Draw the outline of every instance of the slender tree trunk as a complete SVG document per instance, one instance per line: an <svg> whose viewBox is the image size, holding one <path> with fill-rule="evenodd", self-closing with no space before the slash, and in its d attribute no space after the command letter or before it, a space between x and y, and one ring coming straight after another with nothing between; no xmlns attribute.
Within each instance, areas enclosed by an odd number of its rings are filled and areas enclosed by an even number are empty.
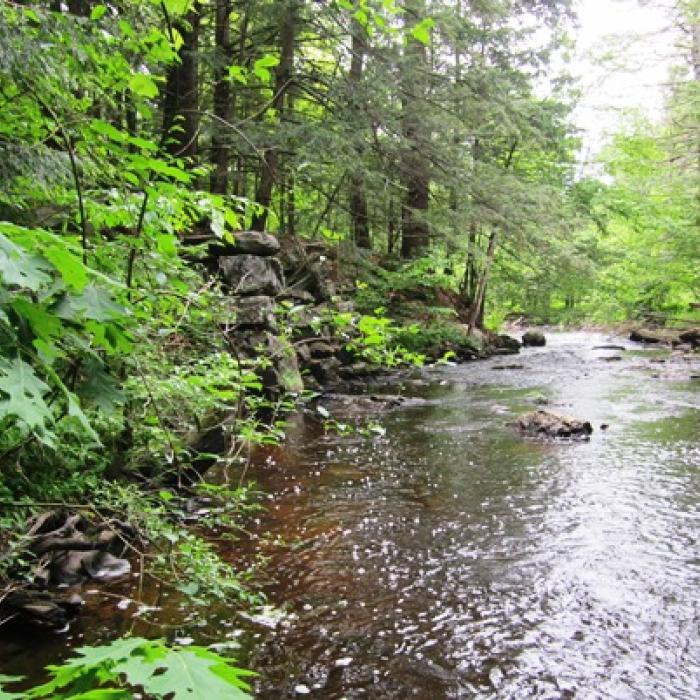
<svg viewBox="0 0 700 700"><path fill-rule="evenodd" d="M465 305L470 308L473 304L475 299L477 282L476 257L478 229L476 222L472 222L470 226L467 238L467 243L465 261L465 270L460 287L460 292Z"/></svg>
<svg viewBox="0 0 700 700"><path fill-rule="evenodd" d="M200 3L196 2L194 6L176 26L183 40L179 53L180 63L169 68L163 102L163 131L166 136L166 150L176 157L193 157L197 155L198 148L199 116L199 90L198 57L200 21Z"/></svg>
<svg viewBox="0 0 700 700"><path fill-rule="evenodd" d="M401 254L403 258L417 257L429 244L429 228L425 219L429 204L430 169L425 151L430 141L427 125L424 120L424 100L427 90L427 53L425 45L411 35L411 30L425 17L425 0L408 0L405 4L406 18L405 24L406 46L402 71L402 108L403 150L400 170L405 193L401 216L402 222Z"/></svg>
<svg viewBox="0 0 700 700"><path fill-rule="evenodd" d="M298 14L300 5L298 0L288 0L281 9L281 15L279 33L279 39L281 52L279 65L277 66L272 107L278 115L278 123L283 123L285 115L286 94L289 90L293 71L293 67ZM255 198L256 203L262 207L261 211L254 215L251 228L260 231L264 230L267 222L268 212L272 199L273 187L277 179L280 166L280 160L278 151L276 147L270 147L265 150L262 156L262 163L259 183Z"/></svg>
<svg viewBox="0 0 700 700"><path fill-rule="evenodd" d="M357 247L371 249L371 242L366 191L366 184L364 175L361 169L363 150L359 142L355 146L358 158L358 168L352 175L350 179L350 190L349 205L353 239ZM351 100L351 117L358 115L363 108L361 101L361 96L364 62L367 49L367 29L354 17L352 23L350 78ZM359 1L354 3L359 9Z"/></svg>
<svg viewBox="0 0 700 700"><path fill-rule="evenodd" d="M389 197L387 217L387 252L390 256L394 253L394 249L397 241L398 234L397 230L398 228L397 224L394 203L394 198L390 193Z"/></svg>
<svg viewBox="0 0 700 700"><path fill-rule="evenodd" d="M485 258L477 285L475 298L470 308L467 324L470 329L480 326L483 321L484 305L485 300L486 288L490 271L495 254L497 239L497 231L492 231L490 235Z"/></svg>
<svg viewBox="0 0 700 700"><path fill-rule="evenodd" d="M214 169L211 176L210 188L213 193L226 194L228 187L230 149L226 136L228 129L224 122L229 122L231 118L231 92L228 77L228 67L231 61L230 23L231 7L231 0L216 0L215 17L215 39L216 51L214 73L213 107L215 116L218 117L213 126L211 159Z"/></svg>

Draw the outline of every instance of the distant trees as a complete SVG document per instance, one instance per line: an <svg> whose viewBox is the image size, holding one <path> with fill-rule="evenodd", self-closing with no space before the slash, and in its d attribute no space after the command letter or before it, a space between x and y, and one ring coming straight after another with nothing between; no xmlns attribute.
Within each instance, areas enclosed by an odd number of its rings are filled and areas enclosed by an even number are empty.
<svg viewBox="0 0 700 700"><path fill-rule="evenodd" d="M116 84L119 100L104 96L89 107L109 123L127 125L132 135L152 139L172 158L187 164L200 186L228 199L243 226L309 237L344 238L362 249L393 252L408 260L436 249L445 250L465 267L463 293L475 321L481 319L490 270L502 243L507 244L540 216L538 187L562 187L562 170L572 161L564 108L557 101L535 98L532 87L569 15L569 2L542 0L495 0L485 3L462 0L409 0L402 5L376 0L346 0L310 4L300 0L209 0L134 1L115 4L37 2L24 4L33 11L63 17L66 11L81 15L89 29L106 31L116 60L132 74L125 82L139 93Z"/></svg>

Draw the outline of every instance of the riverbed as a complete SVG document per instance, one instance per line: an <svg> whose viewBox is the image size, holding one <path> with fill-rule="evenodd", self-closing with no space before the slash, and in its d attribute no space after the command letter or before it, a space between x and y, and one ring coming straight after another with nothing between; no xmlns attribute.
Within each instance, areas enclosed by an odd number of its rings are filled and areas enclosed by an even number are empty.
<svg viewBox="0 0 700 700"><path fill-rule="evenodd" d="M550 333L546 347L526 349L520 355L455 366L442 366L404 375L373 390L405 397L403 404L372 415L335 415L342 423L380 422L383 429L340 435L323 430L319 417L301 413L292 419L285 444L258 454L248 473L268 495L266 512L259 517L248 544L229 553L232 561L255 550L268 556L266 594L276 612L246 621L218 610L201 635L239 640L244 661L260 673L255 697L366 698L696 698L700 696L700 384L700 356L646 348L597 333ZM549 442L519 436L510 423L519 415L537 407L590 420L595 430L589 441ZM176 621L172 629L197 637L197 632ZM93 627L110 628L109 611ZM595 348L615 344L626 349Z"/></svg>

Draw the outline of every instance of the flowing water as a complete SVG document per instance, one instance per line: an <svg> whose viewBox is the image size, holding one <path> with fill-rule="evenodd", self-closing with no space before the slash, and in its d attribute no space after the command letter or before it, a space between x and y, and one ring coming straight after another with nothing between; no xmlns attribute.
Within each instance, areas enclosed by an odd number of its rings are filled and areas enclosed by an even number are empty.
<svg viewBox="0 0 700 700"><path fill-rule="evenodd" d="M546 347L514 357L428 371L429 386L401 385L390 390L421 398L381 417L388 433L382 439L320 438L304 423L291 432L285 451L258 470L258 478L275 495L267 528L300 543L273 559L278 581L271 589L272 601L289 605L295 616L266 639L255 662L264 676L260 698L278 698L297 693L322 698L470 698L475 697L700 698L700 386L687 359L665 357L663 352L593 350L607 339L591 334L554 334ZM522 439L508 422L546 399L549 409L587 418L597 428L590 442L555 444Z"/></svg>
<svg viewBox="0 0 700 700"><path fill-rule="evenodd" d="M249 622L246 631L249 664L261 673L256 697L365 698L700 698L700 393L700 357L645 350L594 350L611 340L593 333L549 334L546 348L526 350L519 356L429 370L381 389L410 398L402 405L378 416L387 432L384 436L324 434L314 418L299 415L292 423L286 444L258 456L250 474L270 496L257 533L266 535L255 547L269 555L267 595L286 615ZM547 409L589 419L596 429L589 442L544 442L518 436L510 424L518 414L545 404ZM206 631L215 638L240 625L219 612Z"/></svg>

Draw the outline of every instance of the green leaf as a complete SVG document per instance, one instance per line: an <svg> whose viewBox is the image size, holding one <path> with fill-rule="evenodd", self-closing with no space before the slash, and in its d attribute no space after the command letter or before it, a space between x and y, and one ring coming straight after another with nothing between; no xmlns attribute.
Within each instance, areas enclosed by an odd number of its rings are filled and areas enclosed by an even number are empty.
<svg viewBox="0 0 700 700"><path fill-rule="evenodd" d="M24 297L16 297L11 304L16 313L26 320L36 337L48 341L62 334L63 330L63 325L60 319L56 316L50 313L39 304L34 304Z"/></svg>
<svg viewBox="0 0 700 700"><path fill-rule="evenodd" d="M26 18L36 23L36 24L40 24L40 19L37 13L33 9L29 8L24 8L23 11Z"/></svg>
<svg viewBox="0 0 700 700"><path fill-rule="evenodd" d="M44 400L44 396L51 388L37 376L33 367L18 357L10 361L3 359L0 363L0 391L9 397L0 401L0 419L13 417L21 421L31 429L42 429L53 420L51 410Z"/></svg>
<svg viewBox="0 0 700 700"><path fill-rule="evenodd" d="M100 119L93 119L90 123L90 128L97 133L103 135L116 142L123 143L129 139L128 134L115 127L111 124Z"/></svg>
<svg viewBox="0 0 700 700"><path fill-rule="evenodd" d="M77 388L76 393L82 400L93 404L108 415L115 412L116 408L125 402L125 397L123 393L118 387L114 379L107 373L102 365L97 359L91 358L86 364L83 370L86 379Z"/></svg>
<svg viewBox="0 0 700 700"><path fill-rule="evenodd" d="M229 665L224 658L198 647L190 647L185 649L172 649L154 663L143 662L141 667L137 668L132 659L115 667L114 671L124 674L130 684L143 686L145 693L159 697L169 696L174 700L210 700L214 698L230 698L234 700L249 700L251 696L246 692L248 685L241 679L251 673ZM145 665L150 666L151 672L150 678L146 673Z"/></svg>
<svg viewBox="0 0 700 700"><path fill-rule="evenodd" d="M148 98L148 99L155 98L158 94L158 87L151 77L142 73L137 73L132 75L128 84L131 91L138 96Z"/></svg>
<svg viewBox="0 0 700 700"><path fill-rule="evenodd" d="M175 257L177 254L177 238L171 234L159 234L157 237L157 248L160 253L168 257Z"/></svg>
<svg viewBox="0 0 700 700"><path fill-rule="evenodd" d="M134 38L135 34L134 30L130 23L125 20L119 20L118 25L120 31L125 37L129 37Z"/></svg>
<svg viewBox="0 0 700 700"><path fill-rule="evenodd" d="M55 307L54 311L57 316L66 320L76 321L85 318L101 322L112 321L123 317L126 313L126 309L115 302L107 291L94 285L88 285L80 295L67 293L63 295Z"/></svg>
<svg viewBox="0 0 700 700"><path fill-rule="evenodd" d="M280 60L277 56L271 54L267 54L254 62L253 73L262 81L268 81L272 75L268 69L278 65Z"/></svg>
<svg viewBox="0 0 700 700"><path fill-rule="evenodd" d="M229 76L233 79L242 84L247 84L247 74L244 68L240 66L236 65L231 65L229 68Z"/></svg>
<svg viewBox="0 0 700 700"><path fill-rule="evenodd" d="M76 419L86 432L97 444L101 444L99 437L92 427L91 423L83 411L75 396L70 392L66 392L66 396L68 401L68 416Z"/></svg>
<svg viewBox="0 0 700 700"><path fill-rule="evenodd" d="M104 5L96 5L92 10L89 18L93 21L97 21L103 17L107 11L107 7Z"/></svg>
<svg viewBox="0 0 700 700"><path fill-rule="evenodd" d="M167 10L170 15L180 15L184 14L188 10L192 0L164 0L164 4Z"/></svg>
<svg viewBox="0 0 700 700"><path fill-rule="evenodd" d="M124 689L94 689L84 693L74 694L71 693L68 697L72 700L131 700L135 697L133 693Z"/></svg>
<svg viewBox="0 0 700 700"><path fill-rule="evenodd" d="M36 292L52 280L48 274L52 269L49 263L41 258L30 254L23 248L17 245L0 233L0 274L6 285L22 287ZM1 222L0 227L5 228L20 228Z"/></svg>
<svg viewBox="0 0 700 700"><path fill-rule="evenodd" d="M82 291L89 281L87 269L80 258L73 254L65 247L57 245L53 245L48 247L44 252L44 256L52 263L61 276L67 286L77 291Z"/></svg>
<svg viewBox="0 0 700 700"><path fill-rule="evenodd" d="M0 700L20 700L24 697L24 693L10 693L1 689L4 685L17 682L23 680L23 677L13 676L9 676L0 674Z"/></svg>
<svg viewBox="0 0 700 700"><path fill-rule="evenodd" d="M430 41L430 30L434 25L434 20L431 18L426 18L412 28L411 33L412 37L424 45L428 45Z"/></svg>

